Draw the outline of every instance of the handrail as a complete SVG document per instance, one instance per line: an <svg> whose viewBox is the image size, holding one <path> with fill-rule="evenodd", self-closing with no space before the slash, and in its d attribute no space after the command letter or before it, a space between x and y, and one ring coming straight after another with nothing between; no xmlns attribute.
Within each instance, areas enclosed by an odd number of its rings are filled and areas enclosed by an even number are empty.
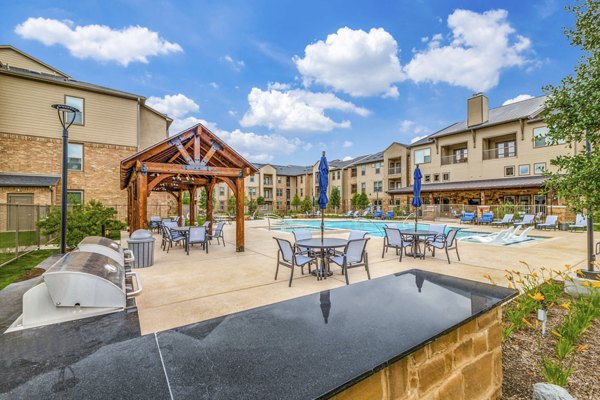
<svg viewBox="0 0 600 400"><path fill-rule="evenodd" d="M415 218L415 214L416 213L412 212L408 214L405 218L403 222L403 224L406 224L408 219L412 216L413 220Z"/></svg>
<svg viewBox="0 0 600 400"><path fill-rule="evenodd" d="M283 218L280 217L274 214L264 214L264 217L267 219L269 232L271 229L271 219L273 219L279 221L281 222L279 223L283 223Z"/></svg>
<svg viewBox="0 0 600 400"><path fill-rule="evenodd" d="M367 222L373 224L375 224L374 225L380 233L383 233L382 229L380 228L378 224L376 224L376 221L364 218L365 217L361 217L357 218L356 222Z"/></svg>

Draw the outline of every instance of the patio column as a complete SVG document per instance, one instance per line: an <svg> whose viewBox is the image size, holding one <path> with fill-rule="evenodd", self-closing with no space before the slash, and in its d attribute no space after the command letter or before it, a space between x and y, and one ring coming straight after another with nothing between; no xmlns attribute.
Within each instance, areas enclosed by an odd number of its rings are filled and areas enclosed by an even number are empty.
<svg viewBox="0 0 600 400"><path fill-rule="evenodd" d="M190 198L190 212L189 210L190 216L190 225L195 225L196 219L196 193L197 187L193 186L189 188Z"/></svg>
<svg viewBox="0 0 600 400"><path fill-rule="evenodd" d="M205 188L207 192L206 201L206 221L210 221L211 223L209 228L208 229L208 234L212 234L213 211L213 202L212 200L214 187L215 185L215 179L211 178Z"/></svg>
<svg viewBox="0 0 600 400"><path fill-rule="evenodd" d="M236 181L236 252L244 252L244 198L245 194L244 189L244 181L243 177L238 177Z"/></svg>
<svg viewBox="0 0 600 400"><path fill-rule="evenodd" d="M180 188L179 190L177 200L178 201L177 208L177 214L180 218L181 217L178 224L179 226L183 226L183 215L182 217L183 211L183 202L182 204L183 196L183 192Z"/></svg>
<svg viewBox="0 0 600 400"><path fill-rule="evenodd" d="M136 186L135 191L136 196L135 203L136 208L135 211L134 226L133 230L142 229L147 229L147 197L148 199L147 190L147 174L144 169L139 168L136 174L136 178L135 183Z"/></svg>

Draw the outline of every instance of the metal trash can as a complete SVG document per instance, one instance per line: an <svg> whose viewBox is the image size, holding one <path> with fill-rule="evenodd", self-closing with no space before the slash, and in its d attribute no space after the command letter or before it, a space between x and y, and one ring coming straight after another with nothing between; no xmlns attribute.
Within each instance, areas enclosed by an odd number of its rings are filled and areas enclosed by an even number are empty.
<svg viewBox="0 0 600 400"><path fill-rule="evenodd" d="M154 245L155 239L150 231L142 229L139 229L132 233L128 242L128 247L132 252L135 258L133 266L135 268L142 268L152 266L154 262Z"/></svg>

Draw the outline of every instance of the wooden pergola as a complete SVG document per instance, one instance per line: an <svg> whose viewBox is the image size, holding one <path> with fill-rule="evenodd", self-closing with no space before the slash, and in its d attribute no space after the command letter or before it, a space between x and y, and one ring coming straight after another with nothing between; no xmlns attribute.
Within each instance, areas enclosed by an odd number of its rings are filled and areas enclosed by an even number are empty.
<svg viewBox="0 0 600 400"><path fill-rule="evenodd" d="M236 251L240 252L244 251L244 178L258 171L254 166L202 125L199 124L137 153L121 161L120 174L121 189L128 189L128 219L130 233L138 229L147 228L148 223L147 208L147 199L152 191L170 193L177 201L178 215L182 215L183 192L188 191L190 195L190 223L194 224L196 220L196 192L199 187L203 187L207 190L206 219L213 222L212 192L218 182L225 182L236 195Z"/></svg>

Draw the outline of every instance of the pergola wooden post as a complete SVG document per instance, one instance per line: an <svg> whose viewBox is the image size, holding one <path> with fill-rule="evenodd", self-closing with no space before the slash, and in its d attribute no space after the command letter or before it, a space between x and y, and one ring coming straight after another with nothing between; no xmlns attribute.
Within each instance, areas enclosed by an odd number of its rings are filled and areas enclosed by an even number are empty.
<svg viewBox="0 0 600 400"><path fill-rule="evenodd" d="M137 153L121 162L121 189L128 189L128 220L131 232L141 228L147 228L147 198L152 191L170 193L177 201L177 212L181 217L183 213L182 203L184 190L190 192L190 223L195 224L197 204L196 195L198 187L205 187L207 191L207 221L213 221L212 193L218 180L225 182L236 193L236 251L244 251L244 178L257 172L256 168L202 125L199 124ZM179 224L184 223L183 218Z"/></svg>

